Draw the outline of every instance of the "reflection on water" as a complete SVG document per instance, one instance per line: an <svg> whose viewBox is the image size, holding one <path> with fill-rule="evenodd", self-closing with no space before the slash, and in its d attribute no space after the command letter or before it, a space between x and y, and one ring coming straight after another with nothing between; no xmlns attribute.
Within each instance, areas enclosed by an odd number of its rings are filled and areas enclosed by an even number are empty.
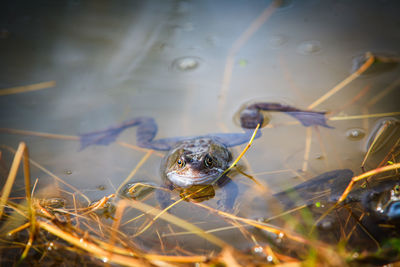
<svg viewBox="0 0 400 267"><path fill-rule="evenodd" d="M238 132L242 130L234 120L234 115L242 104L259 100L288 104L305 110L347 77L367 61L365 51L378 52L376 61L367 72L330 96L311 110L328 111L328 124L335 128L304 127L283 113L267 113L269 122L262 130L263 136L256 140L241 163L246 173L261 183L262 188L242 174L232 172L232 177L239 186L237 214L255 219L267 218L272 194L294 186L325 172L338 169L351 169L357 175L371 140L382 116L398 118L400 93L398 57L400 45L398 3L394 1L283 1L261 25L256 20L272 1L258 0L250 4L240 1L127 1L120 5L107 1L13 1L0 11L0 51L3 67L0 76L0 90L48 81L56 81L55 87L0 96L0 142L15 148L20 140L27 143L32 159L44 168L80 190L93 202L113 193L128 177L129 183L146 182L152 185L160 185L159 165L163 154L132 148L137 143L134 129L122 133L114 145L93 147L80 151L77 135L109 127L134 117L145 116L154 117L158 123L158 138L201 135L219 132ZM226 221L191 203L181 202L173 208L173 214L192 222L198 222L202 229L214 229L227 226ZM173 236L177 229L163 228L161 232L169 249L177 242L188 244L187 251L209 251L216 248L200 238L194 241L191 235ZM246 233L241 235L239 230L220 230L216 235L242 249L249 249ZM384 152L370 156L367 161L367 170L377 167L392 148L380 140ZM39 178L37 188L44 187L53 178L37 166L33 166L32 177ZM154 248L159 242L153 231L147 231L142 239L145 247ZM5 179L12 154L2 152L1 180ZM217 189L216 198L201 202L216 208L220 193ZM150 193L143 198L153 205L158 204ZM31 131L17 133L8 129ZM240 148L233 152L239 154Z"/></svg>

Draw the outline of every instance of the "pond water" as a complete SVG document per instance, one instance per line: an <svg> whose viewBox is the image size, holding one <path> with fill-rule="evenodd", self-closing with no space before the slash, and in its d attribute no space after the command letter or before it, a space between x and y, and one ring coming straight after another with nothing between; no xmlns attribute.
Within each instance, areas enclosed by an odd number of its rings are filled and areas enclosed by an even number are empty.
<svg viewBox="0 0 400 267"><path fill-rule="evenodd" d="M270 122L239 164L268 189L262 191L244 175L236 174L232 177L239 186L239 196L236 202L236 212L243 217L255 219L268 217L269 198L272 194L294 186L327 171L347 168L360 175L368 137L381 118L388 117L399 118L400 68L396 62L385 68L374 67L319 104L312 104L349 76L360 64L360 56L367 52L399 59L400 52L400 6L398 1L282 1L274 10L268 0L248 1L74 1L9 1L0 12L0 53L1 57L0 90L44 82L54 81L55 85L44 89L0 96L0 143L16 148L20 141L26 142L33 160L83 193L92 201L114 192L147 153L120 144L136 144L135 128L127 129L117 138L119 142L104 146L91 146L81 151L76 135L104 129L135 117L144 116L154 117L158 125L157 138L203 135L209 133L242 131L235 117L242 104L258 101L283 103L299 108L328 112L328 123L333 129L302 126L285 113L269 112ZM197 223L203 230L227 226L226 222L189 203L181 203L172 213L186 220ZM159 169L162 154L153 153L130 180L161 184ZM249 238L236 229L217 232L218 236L240 248L248 248ZM178 238L188 251L208 251L214 247L207 242L189 235ZM54 179L33 165L32 179L38 178L38 191L47 197L53 194L39 190ZM156 250L158 236L150 230L143 239L144 246ZM382 158L376 157L366 163L366 170L374 169ZM218 193L217 198L203 203L216 208ZM3 158L7 163L13 156L4 150ZM237 156L244 146L233 149ZM28 131L19 134L9 129ZM55 135L37 136L41 132ZM169 230L163 230L168 241ZM156 205L155 199L149 199L149 203ZM387 115L368 116L383 113Z"/></svg>

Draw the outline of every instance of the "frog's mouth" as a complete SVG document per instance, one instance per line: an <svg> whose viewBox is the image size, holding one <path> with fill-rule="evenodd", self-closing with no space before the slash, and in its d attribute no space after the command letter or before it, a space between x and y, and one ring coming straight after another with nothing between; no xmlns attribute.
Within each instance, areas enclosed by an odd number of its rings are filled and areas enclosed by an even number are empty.
<svg viewBox="0 0 400 267"><path fill-rule="evenodd" d="M185 188L195 185L208 185L210 184L218 178L223 172L223 170L219 169L212 169L214 170L210 170L206 173L196 172L191 171L183 173L180 173L176 171L172 171L168 173L166 175L168 179L169 180L174 184L180 187Z"/></svg>

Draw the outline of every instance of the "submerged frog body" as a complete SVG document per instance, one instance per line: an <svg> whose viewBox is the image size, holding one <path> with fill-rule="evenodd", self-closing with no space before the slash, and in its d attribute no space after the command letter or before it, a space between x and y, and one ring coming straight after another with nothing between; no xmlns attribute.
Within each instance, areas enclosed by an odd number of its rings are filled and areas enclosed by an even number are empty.
<svg viewBox="0 0 400 267"><path fill-rule="evenodd" d="M342 209L342 205L351 205L355 204L359 205L356 210L364 212L364 228L371 228L370 230L377 233L384 230L385 226L380 227L379 223L398 227L400 223L400 177L397 173L396 175L386 177L382 180L371 180L368 186L355 188L351 190L346 198L340 206L334 210L338 211ZM353 171L346 169L326 172L298 185L273 195L287 210L294 209L301 206L306 206L314 210L317 202L328 207L334 206L340 198L350 182L353 176Z"/></svg>
<svg viewBox="0 0 400 267"><path fill-rule="evenodd" d="M138 146L145 148L163 151L169 151L162 161L161 168L161 173L164 180L165 187L169 189L178 189L182 191L188 188L189 192L191 187L209 185L223 187L231 187L231 192L226 194L224 201L227 204L228 208L232 208L232 202L236 197L238 191L237 186L230 182L229 178L222 175L229 166L232 159L232 155L228 148L248 142L257 124L263 125L263 117L259 110L284 112L301 122L303 126L309 126L318 125L329 128L332 128L326 124L325 112L319 112L299 109L289 106L276 103L267 103L261 102L252 104L242 111L240 118L241 125L244 130L244 133L233 133L211 134L189 138L185 137L170 138L154 140L157 133L157 126L153 118L143 117L136 118L125 122L117 126L101 131L80 135L81 149L91 145L107 145L116 140L117 136L124 130L130 127L137 126L136 140ZM163 208L168 204L169 194L163 191L158 197ZM256 138L261 137L261 132L258 132Z"/></svg>

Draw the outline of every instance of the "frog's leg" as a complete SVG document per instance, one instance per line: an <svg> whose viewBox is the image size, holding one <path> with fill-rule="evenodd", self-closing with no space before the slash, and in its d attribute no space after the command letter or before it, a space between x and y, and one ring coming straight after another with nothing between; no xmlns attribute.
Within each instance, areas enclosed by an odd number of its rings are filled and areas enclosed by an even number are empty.
<svg viewBox="0 0 400 267"><path fill-rule="evenodd" d="M309 110L302 110L288 105L284 105L279 103L263 102L258 102L248 106L241 112L240 116L240 120L242 128L250 129L254 129L258 124L262 125L263 121L263 117L260 111L272 111L283 112L293 117L299 121L302 125L306 127L316 125L322 126L328 128L334 128L326 124L326 118L325 116L326 112L322 112Z"/></svg>
<svg viewBox="0 0 400 267"><path fill-rule="evenodd" d="M160 189L157 189L155 193L156 194L156 198L158 202L160 205L160 209L162 210L174 203L174 202L172 199L172 195L171 193L173 189L173 185L172 184L168 184L166 185L162 185L164 186Z"/></svg>
<svg viewBox="0 0 400 267"><path fill-rule="evenodd" d="M237 185L232 179L227 176L225 176L220 179L216 184L221 190L222 195L220 200L218 200L218 208L227 212L231 212L233 211L235 202L239 192L239 189Z"/></svg>
<svg viewBox="0 0 400 267"><path fill-rule="evenodd" d="M323 173L307 181L281 192L272 195L277 199L288 209L305 204L308 205L313 204L316 200L320 201L325 200L331 202L336 202L338 198L343 192L346 186L353 176L353 172L348 169L340 169ZM327 190L329 190L330 194L326 194Z"/></svg>
<svg viewBox="0 0 400 267"><path fill-rule="evenodd" d="M316 125L322 126L328 128L332 128L331 126L327 125L326 121L325 112L321 112L309 110L303 110L290 106L277 103L262 102L258 102L248 106L242 111L240 115L240 119L241 127L245 129L245 133L221 134L212 134L208 136L214 137L219 139L222 143L229 147L239 145L248 142L252 135L252 129L256 128L258 124L262 125L264 120L263 114L259 111L271 111L284 112L298 120L302 125L306 127ZM261 132L259 131L256 136L256 138L261 137Z"/></svg>
<svg viewBox="0 0 400 267"><path fill-rule="evenodd" d="M163 139L157 140L153 140L157 133L157 125L153 118L147 117L139 117L124 122L118 125L108 128L104 130L92 132L80 135L81 150L89 146L94 145L107 145L115 141L119 134L124 130L128 128L136 126L138 127L136 135L137 145L141 147L150 149L159 150L169 150L180 139L176 138Z"/></svg>
<svg viewBox="0 0 400 267"><path fill-rule="evenodd" d="M153 140L150 142L139 142L139 140L137 140L137 144L142 147L155 150L164 151L168 151L178 142L185 139L186 138L181 137L177 137L175 138L167 138L155 140Z"/></svg>

